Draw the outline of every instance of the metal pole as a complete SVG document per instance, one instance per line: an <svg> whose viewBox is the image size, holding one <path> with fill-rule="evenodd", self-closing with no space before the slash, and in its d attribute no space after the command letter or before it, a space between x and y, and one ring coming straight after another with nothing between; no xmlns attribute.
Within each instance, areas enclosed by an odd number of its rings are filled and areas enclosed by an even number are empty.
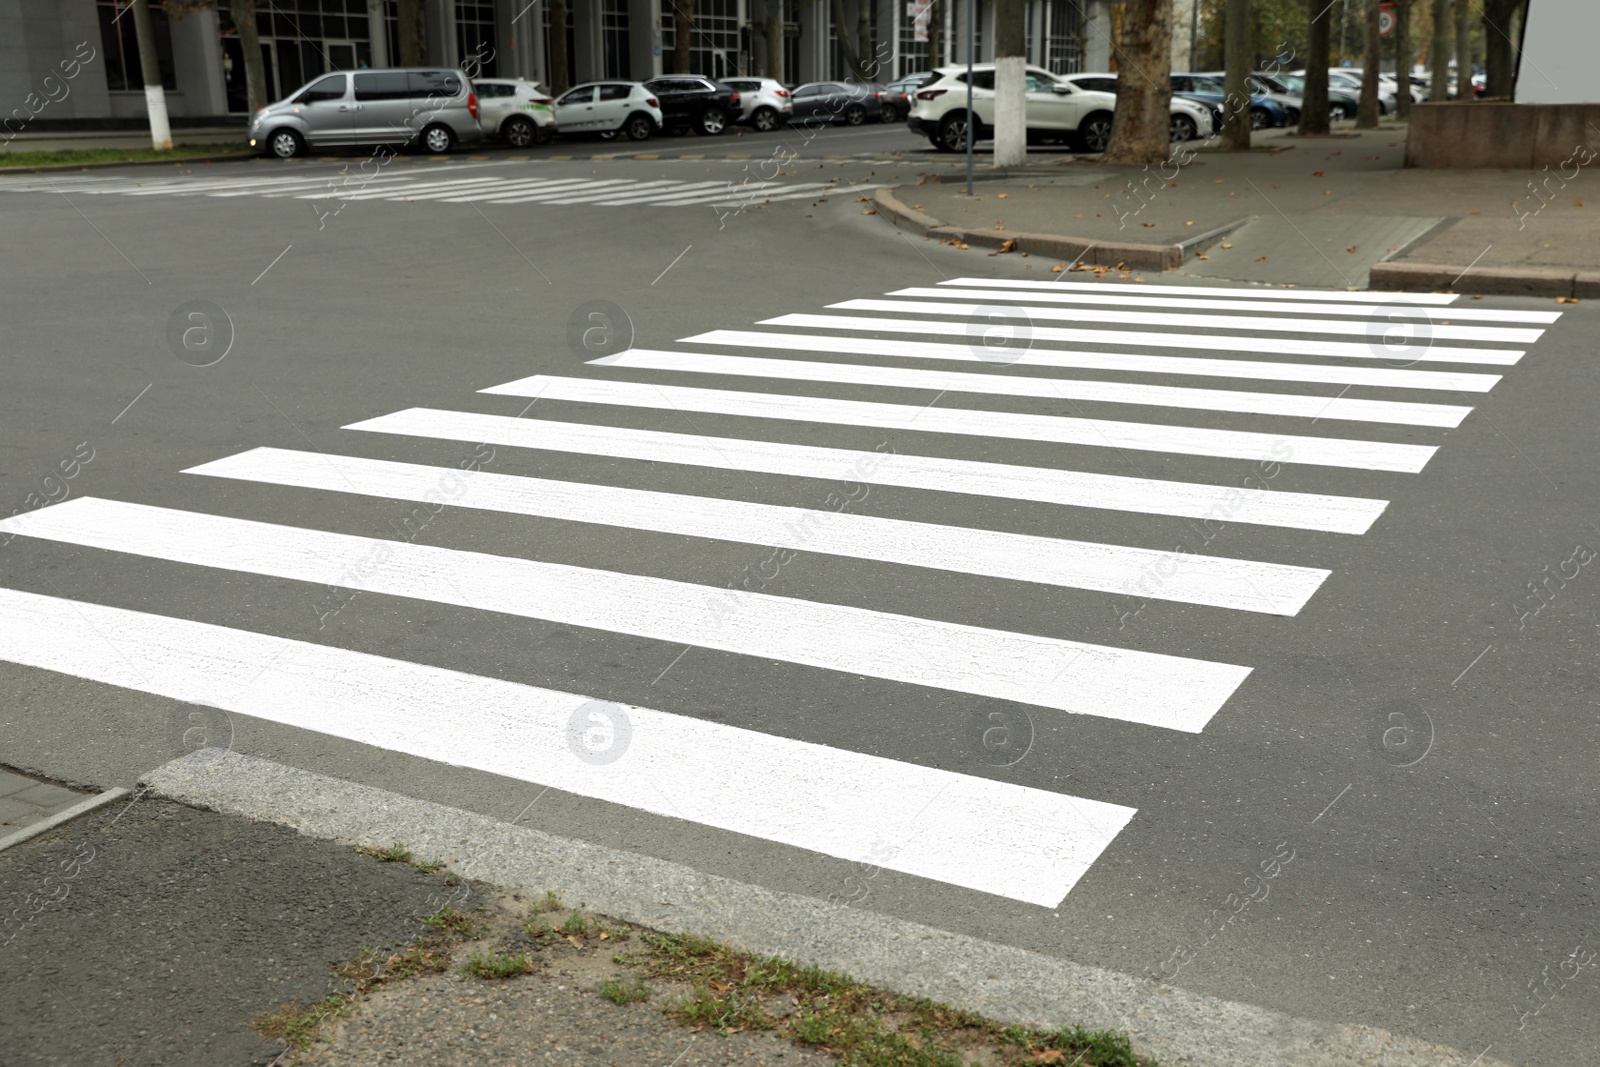
<svg viewBox="0 0 1600 1067"><path fill-rule="evenodd" d="M967 62L966 141L966 170L967 174L966 195L970 198L973 194L974 113L973 108L973 72L975 45L976 9L976 0L968 0L968 39L967 46L968 58Z"/></svg>

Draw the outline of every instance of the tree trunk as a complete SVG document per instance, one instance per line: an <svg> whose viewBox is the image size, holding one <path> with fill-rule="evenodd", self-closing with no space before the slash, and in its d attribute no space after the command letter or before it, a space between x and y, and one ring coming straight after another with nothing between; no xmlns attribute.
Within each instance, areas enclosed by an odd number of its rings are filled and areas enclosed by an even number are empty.
<svg viewBox="0 0 1600 1067"><path fill-rule="evenodd" d="M1171 82L1171 0L1126 0L1120 42L1113 42L1122 76L1118 77L1118 95L1110 141L1103 162L1127 165L1159 165L1169 155Z"/></svg>
<svg viewBox="0 0 1600 1067"><path fill-rule="evenodd" d="M1412 0L1395 0L1394 15L1396 23L1393 33L1395 41L1397 93L1397 115L1403 119L1408 117L1412 100L1410 77L1414 61L1410 35Z"/></svg>
<svg viewBox="0 0 1600 1067"><path fill-rule="evenodd" d="M156 44L147 0L132 0L131 4L143 81L153 149L160 151L169 150L173 147Z"/></svg>
<svg viewBox="0 0 1600 1067"><path fill-rule="evenodd" d="M420 66L428 64L423 0L396 0L399 58L399 66Z"/></svg>
<svg viewBox="0 0 1600 1067"><path fill-rule="evenodd" d="M1379 124L1379 70L1381 54L1380 13L1380 0L1365 0L1365 35L1363 73L1360 91L1356 127L1360 129L1375 129Z"/></svg>
<svg viewBox="0 0 1600 1067"><path fill-rule="evenodd" d="M783 25L781 4L769 4L763 26L766 45L766 71L765 76L779 82L783 81Z"/></svg>
<svg viewBox="0 0 1600 1067"><path fill-rule="evenodd" d="M569 67L567 28L568 16L567 0L549 0L550 20L550 87L553 94L561 94L571 87Z"/></svg>
<svg viewBox="0 0 1600 1067"><path fill-rule="evenodd" d="M232 0L230 10L242 52L247 94L247 110L252 114L272 101L267 100L267 85L257 19L256 0Z"/></svg>
<svg viewBox="0 0 1600 1067"><path fill-rule="evenodd" d="M1025 0L995 0L994 17L995 36L994 49L995 64L994 115L995 125L993 164L997 169L1025 165L1027 153L1026 127L1027 87L1025 45Z"/></svg>
<svg viewBox="0 0 1600 1067"><path fill-rule="evenodd" d="M690 74L692 40L694 29L694 0L674 0L674 29L673 72L677 74Z"/></svg>
<svg viewBox="0 0 1600 1067"><path fill-rule="evenodd" d="M1248 150L1251 146L1250 84L1252 21L1251 0L1227 0L1223 21L1225 81L1223 147L1232 150Z"/></svg>
<svg viewBox="0 0 1600 1067"><path fill-rule="evenodd" d="M1511 99L1514 89L1515 65L1515 51L1513 43L1514 19L1521 0L1485 0L1482 21L1484 29L1485 50L1484 57L1486 84L1485 99Z"/></svg>
<svg viewBox="0 0 1600 1067"><path fill-rule="evenodd" d="M1298 130L1299 136L1327 136L1330 131L1328 88L1328 70L1330 63L1331 39L1331 5L1321 0L1307 0L1309 20L1308 53L1306 63L1301 120Z"/></svg>
<svg viewBox="0 0 1600 1067"><path fill-rule="evenodd" d="M1457 83L1457 100L1469 101L1475 99L1471 82L1474 73L1471 42L1470 0L1455 0Z"/></svg>
<svg viewBox="0 0 1600 1067"><path fill-rule="evenodd" d="M1451 0L1433 0L1432 11L1433 27L1430 62L1432 73L1429 88L1429 101L1440 102L1448 99L1448 76L1452 47Z"/></svg>
<svg viewBox="0 0 1600 1067"><path fill-rule="evenodd" d="M847 28L849 24L843 0L830 0L830 14L834 33L848 69L848 78L858 81L866 81L870 80L863 72L862 58L850 33Z"/></svg>
<svg viewBox="0 0 1600 1067"><path fill-rule="evenodd" d="M861 63L862 81L875 82L880 80L880 67L874 47L871 22L871 12L872 0L857 0L857 53Z"/></svg>
<svg viewBox="0 0 1600 1067"><path fill-rule="evenodd" d="M942 53L944 17L943 5L949 0L933 0L929 15L926 69L931 70L945 64Z"/></svg>

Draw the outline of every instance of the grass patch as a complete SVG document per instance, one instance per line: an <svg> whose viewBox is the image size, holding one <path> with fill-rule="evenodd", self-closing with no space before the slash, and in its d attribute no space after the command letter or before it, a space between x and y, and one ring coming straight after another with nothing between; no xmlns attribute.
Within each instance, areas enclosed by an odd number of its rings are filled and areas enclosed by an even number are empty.
<svg viewBox="0 0 1600 1067"><path fill-rule="evenodd" d="M253 1029L269 1040L281 1040L297 1051L312 1043L324 1021L348 1014L353 1002L351 998L338 994L333 994L310 1006L301 1006L288 1002L273 1012L260 1015L252 1024Z"/></svg>
<svg viewBox="0 0 1600 1067"><path fill-rule="evenodd" d="M534 912L553 912L562 910L563 904L555 892L547 890L541 899L534 905Z"/></svg>
<svg viewBox="0 0 1600 1067"><path fill-rule="evenodd" d="M602 997L619 1006L646 1001L652 994L652 989L636 976L631 983L613 978L602 979L597 990Z"/></svg>
<svg viewBox="0 0 1600 1067"><path fill-rule="evenodd" d="M827 1052L849 1067L960 1067L986 1049L992 1061L1005 1067L1058 1063L1068 1067L1157 1067L1153 1062L1135 1055L1127 1036L1117 1031L1088 1031L1075 1027L1054 1031L1002 1025L975 1014L927 1000L883 992L843 975L777 958L753 956L697 936L642 932L645 950L617 956L618 962L636 968L640 976L689 983L694 992L664 1009L681 1024L724 1033L764 1029ZM781 1006L774 1003L781 996L789 999Z"/></svg>
<svg viewBox="0 0 1600 1067"><path fill-rule="evenodd" d="M525 953L509 954L492 953L486 954L474 953L463 968L465 972L481 979L505 979L534 972L534 965Z"/></svg>
<svg viewBox="0 0 1600 1067"><path fill-rule="evenodd" d="M103 148L0 152L0 170L18 168L75 164L180 160L227 155L245 159L255 153L224 144L212 146L204 145L181 145L169 151L158 152L152 149L131 149Z"/></svg>
<svg viewBox="0 0 1600 1067"><path fill-rule="evenodd" d="M451 934L461 940L473 940L483 936L487 929L487 925L476 920L468 914L447 906L439 911L424 918L423 923L428 926Z"/></svg>
<svg viewBox="0 0 1600 1067"><path fill-rule="evenodd" d="M383 862L393 862L409 864L414 864L415 860L411 851L401 843L397 842L387 848L381 849L369 846L355 846L355 851L359 854L371 857Z"/></svg>

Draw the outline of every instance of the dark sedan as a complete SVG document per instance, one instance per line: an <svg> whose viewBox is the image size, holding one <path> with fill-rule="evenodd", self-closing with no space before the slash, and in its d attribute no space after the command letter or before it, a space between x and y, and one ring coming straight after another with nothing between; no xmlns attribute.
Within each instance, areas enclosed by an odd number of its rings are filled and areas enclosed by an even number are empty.
<svg viewBox="0 0 1600 1067"><path fill-rule="evenodd" d="M882 90L872 85L842 82L816 82L799 86L794 90L792 98L794 110L791 122L812 125L824 123L841 123L854 126L883 120Z"/></svg>
<svg viewBox="0 0 1600 1067"><path fill-rule="evenodd" d="M725 84L700 76L666 76L645 83L646 88L658 98L663 117L663 127L669 132L681 134L690 131L706 135L719 135L740 119L741 113L740 94Z"/></svg>

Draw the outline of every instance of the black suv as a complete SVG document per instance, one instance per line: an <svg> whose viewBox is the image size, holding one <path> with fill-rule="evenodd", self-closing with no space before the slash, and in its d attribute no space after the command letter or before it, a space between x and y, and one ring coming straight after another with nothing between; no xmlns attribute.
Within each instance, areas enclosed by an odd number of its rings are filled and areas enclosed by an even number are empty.
<svg viewBox="0 0 1600 1067"><path fill-rule="evenodd" d="M691 130L704 135L719 135L738 120L741 113L740 94L727 85L702 76L666 76L644 83L658 99L663 116L663 125L668 132L683 133Z"/></svg>

